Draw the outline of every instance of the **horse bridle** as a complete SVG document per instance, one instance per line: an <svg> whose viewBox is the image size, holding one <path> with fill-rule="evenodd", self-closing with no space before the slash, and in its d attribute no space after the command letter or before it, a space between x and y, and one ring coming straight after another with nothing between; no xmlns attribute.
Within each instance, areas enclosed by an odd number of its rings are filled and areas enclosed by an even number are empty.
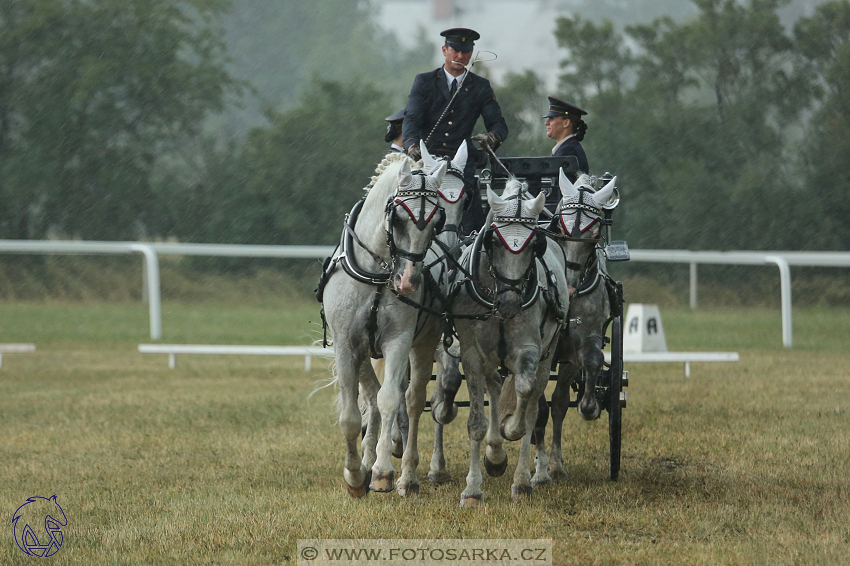
<svg viewBox="0 0 850 566"><path fill-rule="evenodd" d="M522 206L521 202L518 202L514 216L502 216L494 215L491 225L486 229L483 235L483 244L484 252L487 258L489 274L497 281L497 287L494 298L511 291L516 292L520 298L524 297L527 290L528 281L536 281L536 259L541 259L546 249L547 244L545 234L538 230L536 218L526 218L521 216ZM526 271L518 278L510 278L503 275L495 268L491 253L493 236L498 234L499 239L506 249L510 249L495 225L500 222L507 223L519 223L529 225L532 233L527 240L535 239L532 258ZM515 199L520 200L520 195L516 194L505 198L505 200ZM523 245L519 252L527 246Z"/></svg>
<svg viewBox="0 0 850 566"><path fill-rule="evenodd" d="M438 191L427 187L425 173L420 171L413 172L420 180L420 185L418 189L400 189L389 198L385 207L386 238L393 264L397 256L415 263L424 260L434 238L443 228L445 223L445 209L437 204L440 197ZM398 247L395 242L394 233L394 217L399 206L404 206L414 220L416 228L421 231L425 229L434 214L439 214L440 218L425 247L421 253L415 253ZM418 218L407 208L404 201L411 198L421 198ZM427 205L432 198L435 202L433 210L426 216Z"/></svg>

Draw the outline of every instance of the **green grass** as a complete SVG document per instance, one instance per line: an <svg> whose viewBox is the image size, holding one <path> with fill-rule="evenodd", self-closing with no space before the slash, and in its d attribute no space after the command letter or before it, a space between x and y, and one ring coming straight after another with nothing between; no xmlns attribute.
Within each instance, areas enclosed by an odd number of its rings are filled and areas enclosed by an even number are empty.
<svg viewBox="0 0 850 566"><path fill-rule="evenodd" d="M10 516L30 495L57 496L69 519L63 549L49 560L56 564L294 564L298 538L553 538L555 564L841 565L850 563L850 482L848 478L850 415L849 309L794 310L794 349L782 348L778 309L661 309L669 349L734 350L742 354L736 364L692 364L691 379L684 378L681 364L631 364L628 408L624 412L622 472L620 482L607 481L607 420L584 423L571 411L565 424L567 482L536 491L532 501L512 502L509 489L518 446L508 445L511 467L505 477L485 479L486 507L475 511L457 508L468 465L465 412L446 430L450 484L436 488L426 482L432 425L427 414L423 420L419 495L374 494L352 501L342 481L343 442L333 414L333 393L327 389L306 397L330 373L324 361L307 374L299 358L236 356L182 356L176 370L169 370L163 356L136 353L137 342L149 342L147 308L139 303L0 303L0 342L36 342L35 354L5 354L0 372L0 508ZM164 305L164 342L271 344L304 344L320 336L316 303L264 300L260 303ZM30 564L33 560L16 549L8 519L0 564Z"/></svg>

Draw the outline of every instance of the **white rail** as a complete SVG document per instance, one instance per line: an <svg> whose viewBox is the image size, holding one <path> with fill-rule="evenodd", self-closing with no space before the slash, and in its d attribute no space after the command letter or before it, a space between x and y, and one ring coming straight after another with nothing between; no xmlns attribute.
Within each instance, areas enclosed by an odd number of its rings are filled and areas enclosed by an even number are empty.
<svg viewBox="0 0 850 566"><path fill-rule="evenodd" d="M757 252L749 251L722 252L717 251L661 250L630 250L631 261L644 262L690 263L690 306L696 309L697 299L697 264L753 265L777 265L780 273L780 291L782 326L782 339L784 347L791 347L793 341L792 318L792 300L790 266L850 267L850 252L816 252L782 251Z"/></svg>
<svg viewBox="0 0 850 566"><path fill-rule="evenodd" d="M61 254L122 254L141 253L145 259L144 282L149 305L151 338L158 341L162 336L160 280L158 254L246 257L311 258L324 258L332 253L333 246L286 246L120 242L58 241L26 240L0 240L0 253ZM697 288L697 264L776 265L780 270L782 327L782 340L785 347L792 346L791 285L790 266L850 267L850 252L771 251L767 252L739 251L730 252L675 250L631 250L631 260L637 262L689 263L691 276L690 287L692 308L696 306Z"/></svg>

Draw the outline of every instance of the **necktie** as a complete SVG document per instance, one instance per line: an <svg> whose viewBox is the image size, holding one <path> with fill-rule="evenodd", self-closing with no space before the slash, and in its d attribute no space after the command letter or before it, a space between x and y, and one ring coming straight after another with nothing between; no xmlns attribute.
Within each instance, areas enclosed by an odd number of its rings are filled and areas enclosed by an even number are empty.
<svg viewBox="0 0 850 566"><path fill-rule="evenodd" d="M453 79L450 91L450 94L454 95L457 90L457 78Z"/></svg>

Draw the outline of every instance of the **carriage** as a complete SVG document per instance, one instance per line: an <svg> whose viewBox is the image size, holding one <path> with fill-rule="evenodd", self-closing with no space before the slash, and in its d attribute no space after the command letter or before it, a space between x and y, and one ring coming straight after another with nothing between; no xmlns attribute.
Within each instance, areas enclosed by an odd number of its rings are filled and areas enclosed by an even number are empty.
<svg viewBox="0 0 850 566"><path fill-rule="evenodd" d="M611 446L610 478L618 478L624 382L628 382L622 366L622 286L607 275L607 262L628 259L626 242L609 242L610 216L618 200L614 179L579 176L575 182L564 176L578 168L574 158L510 158L501 162L491 155L500 168L487 170L476 180L486 189L493 216L463 252L449 226L458 226L464 205L477 191L463 191L463 166L468 155L464 143L451 161L434 160L421 143L424 164L416 171L405 155L387 155L365 197L346 218L340 245L326 262L317 291L323 322L334 338L341 428L348 444L344 474L349 492L355 497L397 489L399 494L418 493L418 420L426 404L425 387L431 375L438 339L448 329L458 337L471 402L468 430L472 444L470 470L460 505L478 506L482 500L480 464L477 453L486 431L488 447L484 462L489 475L503 474L508 461L501 440L522 440L512 493L515 497L530 496L533 486L552 482L541 462L548 462L542 442L537 445L537 470L532 479L527 465L535 417L552 369L583 368L582 376L558 381L556 392L566 382L579 393L575 405L585 421L599 418L602 407L608 411ZM570 319L573 294L583 285L569 278L585 274L580 262L596 266L593 293L603 289L600 312L565 339L560 330L582 324L578 317ZM397 482L390 459L395 418L406 401L410 427L402 453L402 473ZM542 189L550 187L553 176L559 175L562 200L554 221L538 220L545 210ZM566 365L556 350L595 327L587 352L582 344ZM447 425L459 384L454 380L454 393L431 408L435 421ZM488 417L483 412L485 387L489 398L500 402L506 412L491 410ZM610 360L605 364L601 350L605 341L612 344ZM362 459L356 445L363 425ZM370 367L368 359L383 358L379 366ZM565 408L562 394L552 408ZM612 339L604 338L610 323ZM358 412L358 398L366 404ZM507 392L514 398L498 399Z"/></svg>

